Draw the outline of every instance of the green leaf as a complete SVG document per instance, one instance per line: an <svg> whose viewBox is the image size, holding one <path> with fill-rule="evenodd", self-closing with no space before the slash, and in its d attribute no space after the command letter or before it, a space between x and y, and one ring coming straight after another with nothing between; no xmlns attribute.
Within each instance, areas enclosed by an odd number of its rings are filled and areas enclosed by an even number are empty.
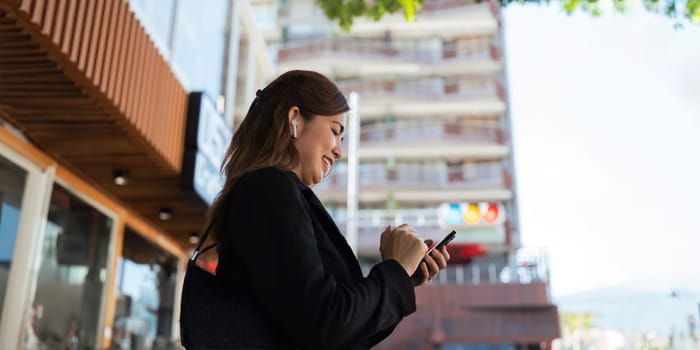
<svg viewBox="0 0 700 350"><path fill-rule="evenodd" d="M625 0L613 0L613 4L616 11L620 13L625 13L627 10L626 3L625 5Z"/></svg>
<svg viewBox="0 0 700 350"><path fill-rule="evenodd" d="M419 9L420 3L418 0L398 0L404 12L404 16L408 22L412 23L415 22L415 17Z"/></svg>
<svg viewBox="0 0 700 350"><path fill-rule="evenodd" d="M374 5L368 9L366 15L370 18L376 21L380 20L385 13L386 11L384 7L379 4Z"/></svg>
<svg viewBox="0 0 700 350"><path fill-rule="evenodd" d="M660 0L644 0L643 3L644 5L647 9L648 10L653 12L658 10L660 5Z"/></svg>
<svg viewBox="0 0 700 350"><path fill-rule="evenodd" d="M700 0L687 0L685 12L686 16L691 22L696 24L700 23Z"/></svg>
<svg viewBox="0 0 700 350"><path fill-rule="evenodd" d="M599 3L598 0L583 0L582 2L582 6L587 10L588 10L592 13L596 11L598 8Z"/></svg>
<svg viewBox="0 0 700 350"><path fill-rule="evenodd" d="M419 14L421 6L423 0L313 0L322 9L327 18L338 21L338 25L344 30L349 31L356 17L366 17L376 21L380 20L385 14L395 13L401 9L407 22L414 22ZM663 0L663 5L661 0L643 0L643 4L648 11L662 14L677 21L681 20L679 15L680 11L678 6L682 6L683 2L676 4L677 0ZM599 0L560 0L563 9L569 14L573 13L579 6L596 18L602 14ZM700 0L686 0L684 8L684 17L691 23L700 24ZM499 4L503 7L513 3L526 3L549 4L552 0L498 0ZM629 9L625 0L612 0L616 12L624 13ZM683 27L680 22L676 22L675 28ZM474 0L478 3L487 0Z"/></svg>
<svg viewBox="0 0 700 350"><path fill-rule="evenodd" d="M676 7L675 0L671 0L666 4L665 13L668 17L673 18L676 16Z"/></svg>
<svg viewBox="0 0 700 350"><path fill-rule="evenodd" d="M385 0L386 4L385 5L390 13L393 13L397 11L402 8L403 4L398 0Z"/></svg>
<svg viewBox="0 0 700 350"><path fill-rule="evenodd" d="M562 0L562 4L564 9L569 14L573 13L579 4L579 0Z"/></svg>
<svg viewBox="0 0 700 350"><path fill-rule="evenodd" d="M351 12L353 16L357 17L363 15L366 11L366 5L364 1L362 0L350 0L349 6L350 8L350 12Z"/></svg>

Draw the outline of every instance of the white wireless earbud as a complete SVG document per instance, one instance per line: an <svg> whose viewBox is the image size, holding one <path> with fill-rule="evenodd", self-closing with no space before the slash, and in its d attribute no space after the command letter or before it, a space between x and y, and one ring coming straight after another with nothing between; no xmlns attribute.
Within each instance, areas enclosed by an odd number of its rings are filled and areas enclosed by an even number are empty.
<svg viewBox="0 0 700 350"><path fill-rule="evenodd" d="M297 120L295 119L294 118L291 122L291 123L293 127L293 136L296 140L297 136Z"/></svg>

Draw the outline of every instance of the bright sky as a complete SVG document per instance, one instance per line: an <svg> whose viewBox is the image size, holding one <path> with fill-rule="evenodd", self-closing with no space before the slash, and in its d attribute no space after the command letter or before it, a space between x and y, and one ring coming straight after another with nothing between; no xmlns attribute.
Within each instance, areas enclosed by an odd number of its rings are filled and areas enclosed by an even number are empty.
<svg viewBox="0 0 700 350"><path fill-rule="evenodd" d="M664 291L674 288L700 289L700 26L686 25L684 29L676 30L667 18L640 10L626 17L612 13L597 19L585 14L568 16L555 7L510 5L504 12L508 69L522 238L525 246L546 246L550 253L552 277L551 286L555 297L581 291L621 285Z"/></svg>

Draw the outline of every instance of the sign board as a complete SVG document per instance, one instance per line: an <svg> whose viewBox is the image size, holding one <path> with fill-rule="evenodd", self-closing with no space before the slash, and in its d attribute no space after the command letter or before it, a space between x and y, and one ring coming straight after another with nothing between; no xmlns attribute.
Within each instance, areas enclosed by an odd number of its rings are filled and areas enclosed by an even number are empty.
<svg viewBox="0 0 700 350"><path fill-rule="evenodd" d="M502 203L477 202L469 203L444 203L439 206L439 224L444 227L466 227L464 228L479 226L495 226L502 225L505 220L506 214Z"/></svg>
<svg viewBox="0 0 700 350"><path fill-rule="evenodd" d="M207 205L211 205L226 181L220 172L226 150L232 138L233 130L226 123L222 114L217 113L214 101L202 92L192 92L189 96L185 145L182 176L185 189L192 189Z"/></svg>
<svg viewBox="0 0 700 350"><path fill-rule="evenodd" d="M499 244L505 242L506 237L505 222L506 215L504 206L500 203L486 202L471 202L469 203L443 203L439 208L438 220L440 227L445 231L454 230L458 233L452 243L494 243Z"/></svg>

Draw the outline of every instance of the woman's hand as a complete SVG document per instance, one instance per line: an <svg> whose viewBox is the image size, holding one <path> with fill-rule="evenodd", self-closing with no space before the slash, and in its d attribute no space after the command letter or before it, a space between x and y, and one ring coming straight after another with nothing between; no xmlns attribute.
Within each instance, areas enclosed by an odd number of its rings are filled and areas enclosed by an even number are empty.
<svg viewBox="0 0 700 350"><path fill-rule="evenodd" d="M389 225L381 235L380 246L380 252L383 260L395 259L404 269L408 276L412 276L415 272L426 254L427 248L426 244L418 238L414 229L410 225L403 224L393 229Z"/></svg>
<svg viewBox="0 0 700 350"><path fill-rule="evenodd" d="M425 254L424 258L421 262L418 269L411 276L414 286L420 286L428 283L441 270L445 269L450 258L450 256L445 245L439 250L434 250L429 254ZM432 240L426 240L425 243L428 246L432 246L433 242Z"/></svg>

